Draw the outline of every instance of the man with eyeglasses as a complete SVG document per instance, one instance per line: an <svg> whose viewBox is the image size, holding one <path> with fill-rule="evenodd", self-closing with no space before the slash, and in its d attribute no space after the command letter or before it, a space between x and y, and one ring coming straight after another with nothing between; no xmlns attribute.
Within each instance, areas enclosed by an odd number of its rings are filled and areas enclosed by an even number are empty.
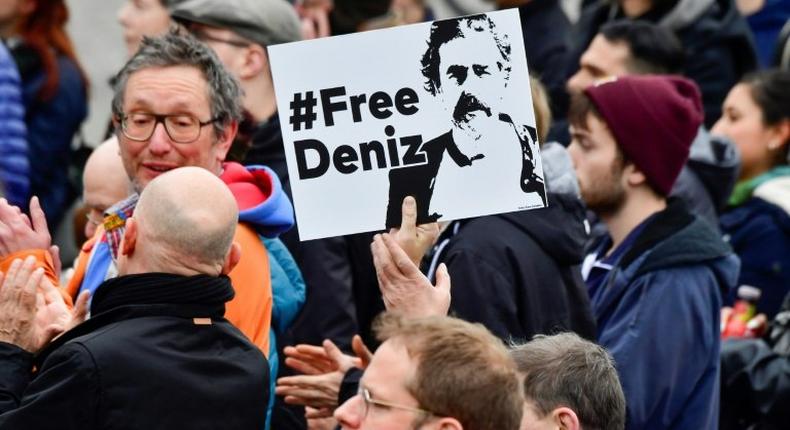
<svg viewBox="0 0 790 430"><path fill-rule="evenodd" d="M409 429L476 430L514 430L519 428L523 403L522 391L516 367L503 343L480 325L445 316L410 320L392 313L384 314L376 321L375 330L382 344L376 351L359 384L359 393L347 401L335 411L334 415L342 429L360 429L392 430Z"/></svg>
<svg viewBox="0 0 790 430"><path fill-rule="evenodd" d="M270 352L270 328L272 316L272 273L267 248L278 244L269 240L293 226L293 209L274 172L263 166L249 167L223 161L236 134L241 113L240 101L241 93L237 82L224 68L212 51L193 37L174 30L161 37L144 39L140 48L118 74L112 108L121 157L135 194L109 208L102 225L92 240L84 245L73 276L65 290L73 298L84 291L95 292L105 280L116 276L120 242L125 230L126 219L132 216L140 193L150 181L167 171L186 166L201 167L220 177L228 186L236 199L239 211L239 223L233 239L241 246L241 259L230 275L236 296L227 303L225 317L238 328L268 357ZM20 214L0 200L0 221L9 228L0 229L0 240L4 244L0 258L0 270L21 253L36 254L40 265L47 267L54 283L58 280L48 252L50 237L34 198L31 210L33 223L25 222ZM292 296L300 296L297 290Z"/></svg>

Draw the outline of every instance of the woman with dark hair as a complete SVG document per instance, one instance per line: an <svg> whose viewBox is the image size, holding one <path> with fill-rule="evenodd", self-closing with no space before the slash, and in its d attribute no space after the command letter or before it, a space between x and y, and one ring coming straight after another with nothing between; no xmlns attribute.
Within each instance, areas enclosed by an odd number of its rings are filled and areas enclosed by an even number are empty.
<svg viewBox="0 0 790 430"><path fill-rule="evenodd" d="M4 30L8 45L20 71L26 113L25 117L28 133L28 152L30 163L31 194L38 196L45 212L50 229L54 231L76 194L71 188L68 174L72 141L87 113L87 79L76 57L72 43L64 28L69 15L64 0L16 1L14 9L6 11Z"/></svg>
<svg viewBox="0 0 790 430"><path fill-rule="evenodd" d="M739 282L756 287L763 291L757 309L772 318L778 311L784 297L790 290L790 166L788 162L788 149L790 145L790 70L768 70L747 76L730 91L723 105L723 114L712 129L712 133L723 135L733 140L741 155L741 170L738 182L730 198L728 210L720 217L722 230L741 259L742 266Z"/></svg>

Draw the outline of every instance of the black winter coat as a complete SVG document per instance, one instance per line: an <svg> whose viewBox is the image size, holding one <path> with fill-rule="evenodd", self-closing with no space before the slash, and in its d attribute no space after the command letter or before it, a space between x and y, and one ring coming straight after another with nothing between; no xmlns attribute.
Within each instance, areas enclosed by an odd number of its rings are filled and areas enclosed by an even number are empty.
<svg viewBox="0 0 790 430"><path fill-rule="evenodd" d="M588 339L595 340L596 329L586 288L579 270L587 235L584 226L584 209L579 199L570 195L548 193L548 208L475 218L451 224L440 239L434 263L446 262L452 281L452 297L451 312L464 320L481 323L503 340L527 341L537 334L552 334L565 331L573 331ZM452 234L457 225L457 234Z"/></svg>
<svg viewBox="0 0 790 430"><path fill-rule="evenodd" d="M269 385L268 365L261 351L224 318L224 303L234 295L228 278L200 275L191 277L163 274L146 274L120 277L105 282L98 290L92 302L93 317L60 337L35 358L36 374L30 377L35 357L16 346L0 342L0 429L70 430L113 429L264 429Z"/></svg>

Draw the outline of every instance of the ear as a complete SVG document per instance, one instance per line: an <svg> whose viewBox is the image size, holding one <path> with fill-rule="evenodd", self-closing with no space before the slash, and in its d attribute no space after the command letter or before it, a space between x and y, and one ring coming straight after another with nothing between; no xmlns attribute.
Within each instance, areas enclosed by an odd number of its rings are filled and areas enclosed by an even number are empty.
<svg viewBox="0 0 790 430"><path fill-rule="evenodd" d="M231 246L230 250L226 256L221 270L221 274L228 275L236 266L240 260L241 256L241 248L240 244L234 241Z"/></svg>
<svg viewBox="0 0 790 430"><path fill-rule="evenodd" d="M628 186L633 187L639 186L647 183L647 179L644 173L632 162L628 161L625 165L623 169L623 178Z"/></svg>
<svg viewBox="0 0 790 430"><path fill-rule="evenodd" d="M790 120L786 119L771 127L769 142L769 146L773 144L774 145L778 145L771 149L775 150L780 148L785 145L790 141Z"/></svg>
<svg viewBox="0 0 790 430"><path fill-rule="evenodd" d="M450 417L442 417L437 421L430 427L436 430L464 430L462 425L457 419Z"/></svg>
<svg viewBox="0 0 790 430"><path fill-rule="evenodd" d="M257 44L251 44L243 58L243 63L240 68L239 73L239 78L242 80L249 80L264 73L269 74L269 65L267 52L263 47Z"/></svg>
<svg viewBox="0 0 790 430"><path fill-rule="evenodd" d="M581 426L579 420L577 416L573 410L567 407L558 407L551 412L553 420L559 429L566 430L580 430Z"/></svg>
<svg viewBox="0 0 790 430"><path fill-rule="evenodd" d="M216 159L220 164L224 162L228 152L238 131L239 123L234 120L229 123L224 129L224 134L220 140L219 138L212 149L214 152Z"/></svg>
<svg viewBox="0 0 790 430"><path fill-rule="evenodd" d="M136 247L136 240L139 232L136 219L133 217L131 217L126 220L124 234L122 240L120 244L120 251L121 255L130 256L132 255Z"/></svg>

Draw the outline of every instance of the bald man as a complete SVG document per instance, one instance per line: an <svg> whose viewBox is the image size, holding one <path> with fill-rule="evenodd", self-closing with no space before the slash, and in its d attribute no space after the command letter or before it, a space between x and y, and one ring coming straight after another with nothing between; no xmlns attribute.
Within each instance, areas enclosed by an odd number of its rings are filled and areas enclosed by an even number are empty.
<svg viewBox="0 0 790 430"><path fill-rule="evenodd" d="M100 145L92 152L85 165L83 176L83 203L88 222L84 226L84 237L78 241L80 245L88 239L93 237L96 231L96 227L102 222L105 210L114 204L130 195L132 191L131 184L123 166L123 162L120 156L117 137L112 137Z"/></svg>
<svg viewBox="0 0 790 430"><path fill-rule="evenodd" d="M226 303L235 295L227 275L239 259L239 247L233 242L238 216L237 203L225 183L203 168L185 167L169 171L152 180L142 193L133 217L129 218L119 249L118 277L104 282L93 297L90 319L62 335L37 354L35 342L46 323L30 324L36 313L35 300L24 302L24 294L0 294L0 407L0 429L81 430L113 428L123 422L123 428L190 428L263 429L265 424L269 382L268 365L261 351L223 317ZM5 279L0 292L23 291L31 277L42 280L41 271L32 271L32 258ZM40 370L30 382L30 370L34 365Z"/></svg>

